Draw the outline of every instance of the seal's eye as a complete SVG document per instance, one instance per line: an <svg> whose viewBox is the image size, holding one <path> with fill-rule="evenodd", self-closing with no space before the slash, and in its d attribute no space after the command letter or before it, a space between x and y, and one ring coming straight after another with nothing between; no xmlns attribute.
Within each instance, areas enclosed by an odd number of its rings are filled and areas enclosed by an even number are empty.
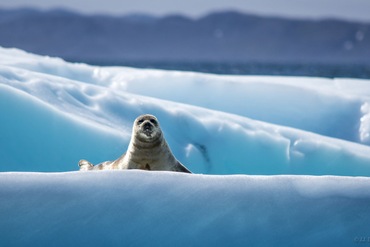
<svg viewBox="0 0 370 247"><path fill-rule="evenodd" d="M144 119L140 119L139 121L138 119L138 125L142 124L144 121Z"/></svg>
<svg viewBox="0 0 370 247"><path fill-rule="evenodd" d="M150 119L150 122L154 124L155 125L157 125L157 121L154 119Z"/></svg>

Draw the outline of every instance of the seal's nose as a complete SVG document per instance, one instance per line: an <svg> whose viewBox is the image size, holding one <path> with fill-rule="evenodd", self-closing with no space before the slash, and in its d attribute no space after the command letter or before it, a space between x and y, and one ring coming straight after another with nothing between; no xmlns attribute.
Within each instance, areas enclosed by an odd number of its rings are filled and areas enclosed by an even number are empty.
<svg viewBox="0 0 370 247"><path fill-rule="evenodd" d="M149 129L149 131L152 127L152 124L149 122L145 122L143 126L145 130Z"/></svg>

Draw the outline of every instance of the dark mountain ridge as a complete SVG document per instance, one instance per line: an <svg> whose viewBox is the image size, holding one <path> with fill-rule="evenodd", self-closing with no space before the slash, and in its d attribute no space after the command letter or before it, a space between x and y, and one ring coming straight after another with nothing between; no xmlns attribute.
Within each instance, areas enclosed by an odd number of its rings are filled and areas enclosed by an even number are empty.
<svg viewBox="0 0 370 247"><path fill-rule="evenodd" d="M86 15L60 9L41 11L33 9L20 9L18 10L0 10L0 46L7 47L15 47L40 54L61 57L68 60L88 62L93 61L99 61L104 63L126 61L155 61L258 62L311 63L370 64L370 23L365 23L330 19L326 20L300 20L252 15L232 11L212 13L197 19L176 15L157 17L141 14L135 14L126 16Z"/></svg>

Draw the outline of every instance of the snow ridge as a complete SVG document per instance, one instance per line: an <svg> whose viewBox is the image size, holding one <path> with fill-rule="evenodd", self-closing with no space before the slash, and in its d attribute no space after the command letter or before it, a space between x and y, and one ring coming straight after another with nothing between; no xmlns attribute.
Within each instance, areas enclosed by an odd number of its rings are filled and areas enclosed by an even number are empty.
<svg viewBox="0 0 370 247"><path fill-rule="evenodd" d="M355 243L357 237L367 236L369 229L370 178L291 176L223 176L191 175L167 172L128 171L108 172L32 173L0 173L0 198L6 198L0 205L0 245L5 246L29 246L33 243L39 246L173 246L223 246L227 244L234 246L323 246L350 246Z"/></svg>
<svg viewBox="0 0 370 247"><path fill-rule="evenodd" d="M57 58L44 57L31 54L15 49L0 48L0 106L3 112L0 145L1 171L72 171L77 169L78 160L84 158L96 163L117 158L127 149L133 121L139 114L150 113L158 117L167 140L175 156L194 172L212 174L296 174L370 176L370 160L368 108L370 101L370 82L365 80L286 77L227 76L187 72L137 69L122 67L100 67L69 63Z"/></svg>

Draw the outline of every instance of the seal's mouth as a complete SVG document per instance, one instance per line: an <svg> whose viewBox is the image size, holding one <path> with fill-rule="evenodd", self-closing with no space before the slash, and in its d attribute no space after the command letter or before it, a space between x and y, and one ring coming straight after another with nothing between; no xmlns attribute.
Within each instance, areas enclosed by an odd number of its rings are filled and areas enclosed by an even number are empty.
<svg viewBox="0 0 370 247"><path fill-rule="evenodd" d="M154 126L149 122L145 122L142 127L142 129L145 135L147 135L149 137L152 135Z"/></svg>

